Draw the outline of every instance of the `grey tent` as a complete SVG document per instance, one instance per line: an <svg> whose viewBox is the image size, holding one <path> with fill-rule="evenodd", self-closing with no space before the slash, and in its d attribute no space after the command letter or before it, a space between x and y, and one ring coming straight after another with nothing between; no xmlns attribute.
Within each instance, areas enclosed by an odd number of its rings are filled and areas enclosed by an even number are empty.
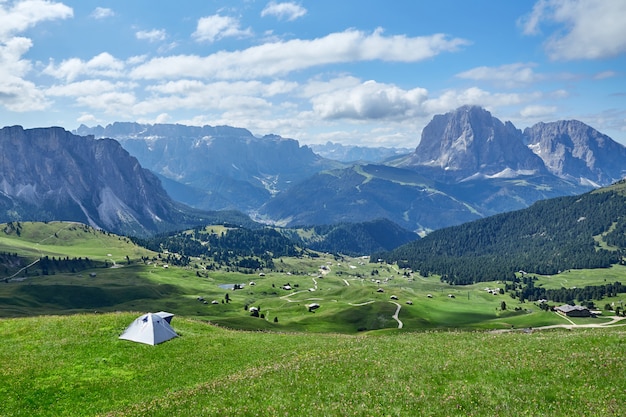
<svg viewBox="0 0 626 417"><path fill-rule="evenodd" d="M167 323L171 324L171 321L174 316L174 314L173 313L169 313L164 311L159 311L161 312L154 313L167 321Z"/></svg>
<svg viewBox="0 0 626 417"><path fill-rule="evenodd" d="M164 319L160 314L147 313L134 320L126 329L119 338L145 344L154 345L164 342L178 336L169 323L167 319L171 320L171 315Z"/></svg>

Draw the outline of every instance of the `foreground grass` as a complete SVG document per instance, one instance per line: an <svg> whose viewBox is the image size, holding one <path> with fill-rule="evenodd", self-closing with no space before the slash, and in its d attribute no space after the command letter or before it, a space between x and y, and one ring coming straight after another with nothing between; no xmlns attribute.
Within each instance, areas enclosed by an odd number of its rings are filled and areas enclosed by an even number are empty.
<svg viewBox="0 0 626 417"><path fill-rule="evenodd" d="M625 328L555 331L495 333L476 332L372 333L366 335L242 332L223 329L197 321L176 317L171 324L182 336L155 347L119 340L118 336L136 314L113 313L9 319L0 320L0 394L2 398L0 414L4 416L109 416L286 415L434 415L497 415L502 416L583 414L589 416L621 415L626 398L626 332Z"/></svg>

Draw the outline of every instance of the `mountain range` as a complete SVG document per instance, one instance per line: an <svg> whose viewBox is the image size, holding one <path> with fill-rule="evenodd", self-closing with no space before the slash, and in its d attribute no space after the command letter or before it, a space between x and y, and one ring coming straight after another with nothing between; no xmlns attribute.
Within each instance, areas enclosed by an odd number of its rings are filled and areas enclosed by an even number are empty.
<svg viewBox="0 0 626 417"><path fill-rule="evenodd" d="M340 167L341 163L320 157L307 146L300 146L296 140L270 135L259 138L246 129L223 126L213 127L209 126L199 127L161 124L151 125L132 123L115 123L104 127L89 128L82 126L77 129L76 134L114 138L146 167L161 177L164 187L172 197L184 203L201 209L212 210L235 209L250 213L293 184L323 170Z"/></svg>
<svg viewBox="0 0 626 417"><path fill-rule="evenodd" d="M626 148L592 128L578 121L562 121L538 124L522 131L509 122L502 122L480 107L466 106L436 117L424 128L421 139L413 152L398 151L395 157L384 162L350 164L322 157L297 141L273 135L257 137L245 129L226 126L202 127L160 124L116 123L103 127L81 127L73 134L61 128L24 129L18 126L0 129L0 148L3 160L0 170L0 221L22 220L74 220L123 234L147 235L199 224L209 219L257 227L243 212L262 222L283 226L306 226L368 222L385 218L410 231L422 233L529 206L536 201L559 196L576 195L621 179L626 165Z"/></svg>
<svg viewBox="0 0 626 417"><path fill-rule="evenodd" d="M0 153L2 160L0 167L0 221L27 220L60 220L77 221L120 234L133 235L147 235L188 226L205 223L216 218L227 218L232 222L246 222L246 216L233 213L209 213L188 207L171 199L162 187L158 178L151 172L143 167L116 140L77 136L59 127L31 129L14 126L0 129Z"/></svg>

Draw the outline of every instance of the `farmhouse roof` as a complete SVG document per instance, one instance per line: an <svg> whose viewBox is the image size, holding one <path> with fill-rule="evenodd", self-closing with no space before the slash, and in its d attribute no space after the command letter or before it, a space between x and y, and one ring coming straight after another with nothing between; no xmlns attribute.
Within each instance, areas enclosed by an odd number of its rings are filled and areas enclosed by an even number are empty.
<svg viewBox="0 0 626 417"><path fill-rule="evenodd" d="M566 304L558 307L556 307L556 309L564 313L568 313L574 311L583 311L588 310L588 308L583 306L575 305L574 306Z"/></svg>

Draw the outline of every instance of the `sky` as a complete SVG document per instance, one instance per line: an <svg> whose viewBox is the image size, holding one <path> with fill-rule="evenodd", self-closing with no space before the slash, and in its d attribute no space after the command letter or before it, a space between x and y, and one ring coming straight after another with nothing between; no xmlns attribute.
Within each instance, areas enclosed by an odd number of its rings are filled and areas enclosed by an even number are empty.
<svg viewBox="0 0 626 417"><path fill-rule="evenodd" d="M115 121L244 127L256 135L274 134L299 140L302 145L331 142L354 145L414 148L419 143L421 132L434 115L446 113L466 104L481 105L502 121L510 121L521 130L538 122L578 119L626 146L626 1L622 0L390 0L240 0L100 0L0 0L0 125L32 127L61 126L71 131L81 125L104 126Z"/></svg>

